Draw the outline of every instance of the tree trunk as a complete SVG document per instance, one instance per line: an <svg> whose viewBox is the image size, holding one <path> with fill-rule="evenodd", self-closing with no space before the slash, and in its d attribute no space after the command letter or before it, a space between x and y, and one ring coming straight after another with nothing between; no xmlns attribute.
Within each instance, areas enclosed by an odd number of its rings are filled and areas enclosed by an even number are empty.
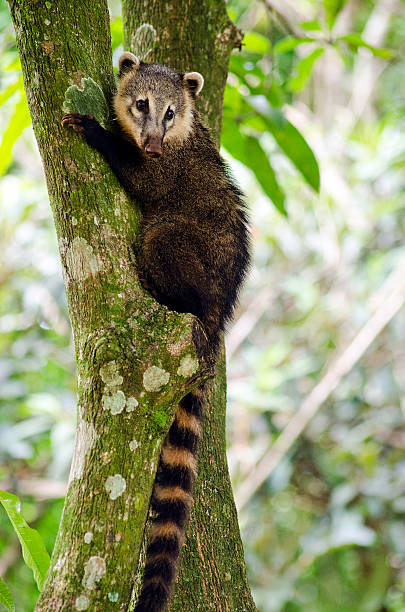
<svg viewBox="0 0 405 612"><path fill-rule="evenodd" d="M90 3L83 12L68 0L41 2L34 0L14 0L10 2L33 124L44 166L59 243L75 343L79 381L78 426L68 494L46 582L36 610L128 609L140 552L160 445L171 423L178 400L208 376L204 364L199 364L192 339L193 326L198 324L191 315L179 315L159 306L138 284L131 248L136 236L137 212L100 156L75 135L59 127L64 108L94 114L107 126L109 105L114 88L108 14L106 0ZM173 609L230 610L255 610L246 580L238 528L226 465L224 435L225 379L223 364L216 385L211 384L211 399L202 447L196 504L182 565L182 571ZM202 110L219 135L221 102L230 51L239 35L226 16L222 2L154 2L124 6L124 28L127 41L138 25L147 22L155 26L160 44L155 50L155 57L171 66L204 72L208 82Z"/></svg>
<svg viewBox="0 0 405 612"><path fill-rule="evenodd" d="M204 422L204 432L200 450L195 501L189 526L173 603L171 607L172 611L199 610L206 612L236 612L256 610L247 581L242 547L226 458L225 424L226 392L225 358L223 353L216 379L209 384L209 402ZM205 123L210 126L215 140L219 144L222 115L222 102L230 54L241 43L242 35L227 17L225 2L216 0L172 0L168 2L157 0L141 3L134 0L123 0L124 48L137 52L137 31L144 24L151 24L157 32L156 46L146 60L166 64L181 71L198 71L204 75L204 87L198 98L197 105Z"/></svg>

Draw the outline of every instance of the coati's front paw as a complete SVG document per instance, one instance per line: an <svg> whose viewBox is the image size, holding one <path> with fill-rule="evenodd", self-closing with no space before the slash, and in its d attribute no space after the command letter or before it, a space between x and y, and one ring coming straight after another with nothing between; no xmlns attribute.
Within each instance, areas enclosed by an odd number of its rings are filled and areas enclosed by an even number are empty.
<svg viewBox="0 0 405 612"><path fill-rule="evenodd" d="M84 135L89 133L100 127L96 119L91 115L82 115L78 113L71 113L64 115L61 121L62 126L66 126L72 128L76 132Z"/></svg>

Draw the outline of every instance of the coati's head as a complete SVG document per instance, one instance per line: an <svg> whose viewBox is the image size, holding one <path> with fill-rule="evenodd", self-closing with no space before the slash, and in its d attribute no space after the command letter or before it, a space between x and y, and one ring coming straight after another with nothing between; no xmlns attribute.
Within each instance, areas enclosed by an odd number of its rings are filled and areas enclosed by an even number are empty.
<svg viewBox="0 0 405 612"><path fill-rule="evenodd" d="M202 89L204 82L202 75L196 72L182 74L160 64L148 64L143 62L132 53L126 52L119 57L119 86L114 102L115 111L118 121L129 137L134 140L140 149L148 156L157 157L162 155L165 143L171 143L181 145L191 132L193 120L194 102L195 97Z"/></svg>

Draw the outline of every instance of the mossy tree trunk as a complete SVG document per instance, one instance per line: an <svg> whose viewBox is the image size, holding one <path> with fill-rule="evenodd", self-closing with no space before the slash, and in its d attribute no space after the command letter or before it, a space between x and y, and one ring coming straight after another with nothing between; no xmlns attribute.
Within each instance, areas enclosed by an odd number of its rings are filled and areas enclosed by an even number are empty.
<svg viewBox="0 0 405 612"><path fill-rule="evenodd" d="M115 87L112 70L108 10L105 0L95 0L82 10L68 0L41 2L34 0L10 0L29 106L45 172L59 243L74 337L79 378L79 401L76 443L68 493L46 583L36 610L128 609L147 519L148 505L161 443L173 418L178 399L207 376L204 364L199 363L192 340L192 327L199 324L192 317L169 312L147 295L138 284L132 248L136 235L138 209L128 199L102 158L78 137L60 126L66 89L74 85L85 88L80 103L96 115L102 93L109 102ZM210 400L202 449L196 501L173 610L255 610L245 576L242 550L226 464L224 435L225 375L222 361L216 382L210 384ZM147 3L124 2L124 37L131 42L138 25L152 23L159 35L154 58L180 69L200 70L207 79L201 110L219 137L221 102L230 51L240 35L227 18L224 3L211 0L167 3L161 0Z"/></svg>

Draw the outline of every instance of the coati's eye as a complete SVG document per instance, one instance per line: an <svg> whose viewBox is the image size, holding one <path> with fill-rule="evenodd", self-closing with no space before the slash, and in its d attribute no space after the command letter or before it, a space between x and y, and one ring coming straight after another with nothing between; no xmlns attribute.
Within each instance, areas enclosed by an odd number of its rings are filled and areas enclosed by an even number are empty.
<svg viewBox="0 0 405 612"><path fill-rule="evenodd" d="M140 111L146 111L148 108L148 101L147 99L145 100L141 99L136 101L136 108Z"/></svg>
<svg viewBox="0 0 405 612"><path fill-rule="evenodd" d="M173 110L169 108L166 112L165 117L168 121L172 120L174 116L174 112Z"/></svg>

